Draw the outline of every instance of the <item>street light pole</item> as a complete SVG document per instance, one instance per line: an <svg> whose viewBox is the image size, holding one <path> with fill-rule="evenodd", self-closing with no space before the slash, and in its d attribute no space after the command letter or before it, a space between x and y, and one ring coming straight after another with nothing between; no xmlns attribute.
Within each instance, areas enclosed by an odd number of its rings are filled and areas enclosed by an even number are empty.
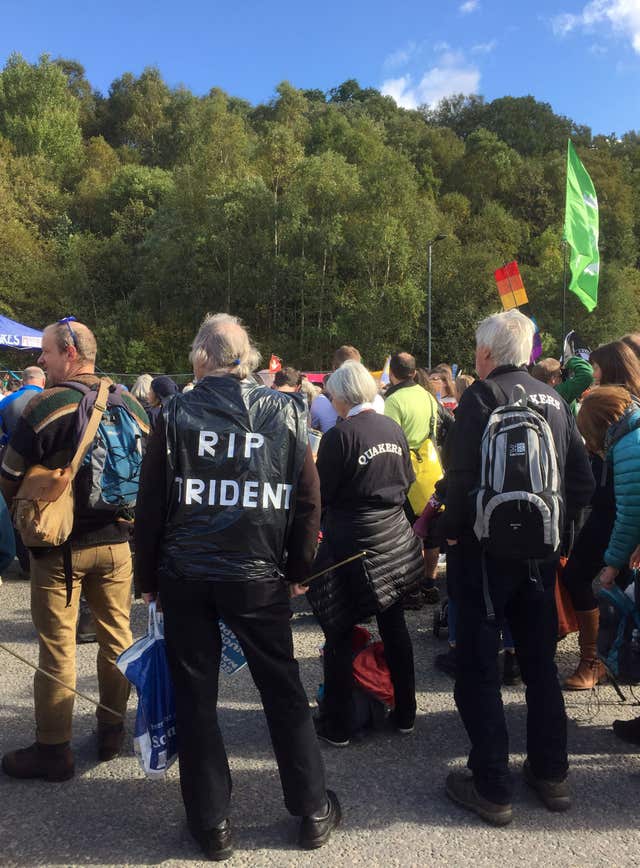
<svg viewBox="0 0 640 868"><path fill-rule="evenodd" d="M446 238L446 234L439 233L436 237L428 241L428 287L427 310L427 349L428 359L427 366L430 371L432 364L432 248L433 244Z"/></svg>

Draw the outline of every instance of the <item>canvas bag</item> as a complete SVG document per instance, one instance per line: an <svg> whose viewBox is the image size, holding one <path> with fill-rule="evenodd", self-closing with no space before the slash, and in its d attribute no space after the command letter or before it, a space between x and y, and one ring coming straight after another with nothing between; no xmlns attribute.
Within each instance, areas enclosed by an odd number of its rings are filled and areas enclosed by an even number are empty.
<svg viewBox="0 0 640 868"><path fill-rule="evenodd" d="M27 547L58 547L67 541L72 531L74 520L74 500L73 481L95 437L102 414L106 408L109 380L101 378L93 411L71 462L66 467L50 469L38 464L29 468L12 503L12 515L15 527Z"/></svg>

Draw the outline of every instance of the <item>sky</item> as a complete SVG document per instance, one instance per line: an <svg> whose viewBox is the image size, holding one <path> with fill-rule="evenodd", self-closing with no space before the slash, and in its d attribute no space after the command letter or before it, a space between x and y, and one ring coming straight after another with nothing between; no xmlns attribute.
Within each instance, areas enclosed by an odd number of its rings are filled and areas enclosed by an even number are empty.
<svg viewBox="0 0 640 868"><path fill-rule="evenodd" d="M640 130L640 0L383 0L324 0L318 3L289 0L169 0L0 0L0 66L16 51L33 63L43 53L81 61L93 86L106 95L112 81L127 71L139 75L146 66L156 65L170 86L184 85L200 95L215 86L255 104L272 98L277 83L288 79L295 87L327 90L355 77L362 87L376 87L409 109L455 93L481 93L488 101L502 96L532 95L562 114L603 134Z"/></svg>

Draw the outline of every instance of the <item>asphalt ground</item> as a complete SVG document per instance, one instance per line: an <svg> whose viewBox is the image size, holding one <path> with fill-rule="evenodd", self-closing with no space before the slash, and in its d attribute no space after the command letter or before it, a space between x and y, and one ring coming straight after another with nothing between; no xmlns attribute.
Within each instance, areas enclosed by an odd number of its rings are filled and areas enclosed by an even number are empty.
<svg viewBox="0 0 640 868"><path fill-rule="evenodd" d="M296 849L297 821L286 813L259 698L246 668L232 677L222 676L219 709L234 781L232 816L237 850L229 866L533 866L637 866L640 862L640 758L637 751L613 738L610 726L615 717L630 718L640 713L630 696L623 705L609 685L594 693L567 694L574 808L566 814L549 814L520 779L525 747L525 711L523 687L506 688L503 694L511 736L512 764L517 781L512 825L497 830L446 800L443 784L449 769L464 766L469 744L453 703L451 679L433 669L433 655L446 649L446 641L435 639L431 630L433 606L407 615L414 642L418 695L418 719L413 736L378 734L345 749L323 748L329 786L338 793L344 812L343 824L326 847L310 854ZM176 765L162 782L145 779L128 739L125 756L100 765L95 758L95 712L84 700L77 700L74 724L75 778L62 784L11 780L0 773L0 866L170 866L206 864L185 827ZM0 753L33 742L32 671L0 650ZM35 663L38 647L29 614L29 583L7 570L0 591L0 640ZM303 680L311 701L321 680L321 632L302 602L297 604L292 627ZM96 697L95 660L97 645L78 647L78 689ZM558 662L561 675L570 673L577 657L574 638L559 644ZM143 634L146 624L145 607L137 601L132 616L135 637ZM132 721L135 698L129 702Z"/></svg>

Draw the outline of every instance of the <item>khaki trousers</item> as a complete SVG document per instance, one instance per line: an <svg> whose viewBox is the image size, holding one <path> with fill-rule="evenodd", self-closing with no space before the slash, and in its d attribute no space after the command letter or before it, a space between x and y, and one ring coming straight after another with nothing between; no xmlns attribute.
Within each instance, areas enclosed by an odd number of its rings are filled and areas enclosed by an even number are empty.
<svg viewBox="0 0 640 868"><path fill-rule="evenodd" d="M72 550L73 588L70 605L66 608L66 589L62 553L55 552L36 558L31 555L31 604L33 623L39 635L39 667L72 687L76 687L76 627L81 589L94 617L98 644L97 669L100 702L125 716L130 685L115 665L116 657L133 643L130 625L132 562L128 543L108 544ZM37 672L34 678L34 696L37 742L44 744L58 744L71 741L74 694ZM97 709L98 723L108 725L120 723L121 719L101 709Z"/></svg>

